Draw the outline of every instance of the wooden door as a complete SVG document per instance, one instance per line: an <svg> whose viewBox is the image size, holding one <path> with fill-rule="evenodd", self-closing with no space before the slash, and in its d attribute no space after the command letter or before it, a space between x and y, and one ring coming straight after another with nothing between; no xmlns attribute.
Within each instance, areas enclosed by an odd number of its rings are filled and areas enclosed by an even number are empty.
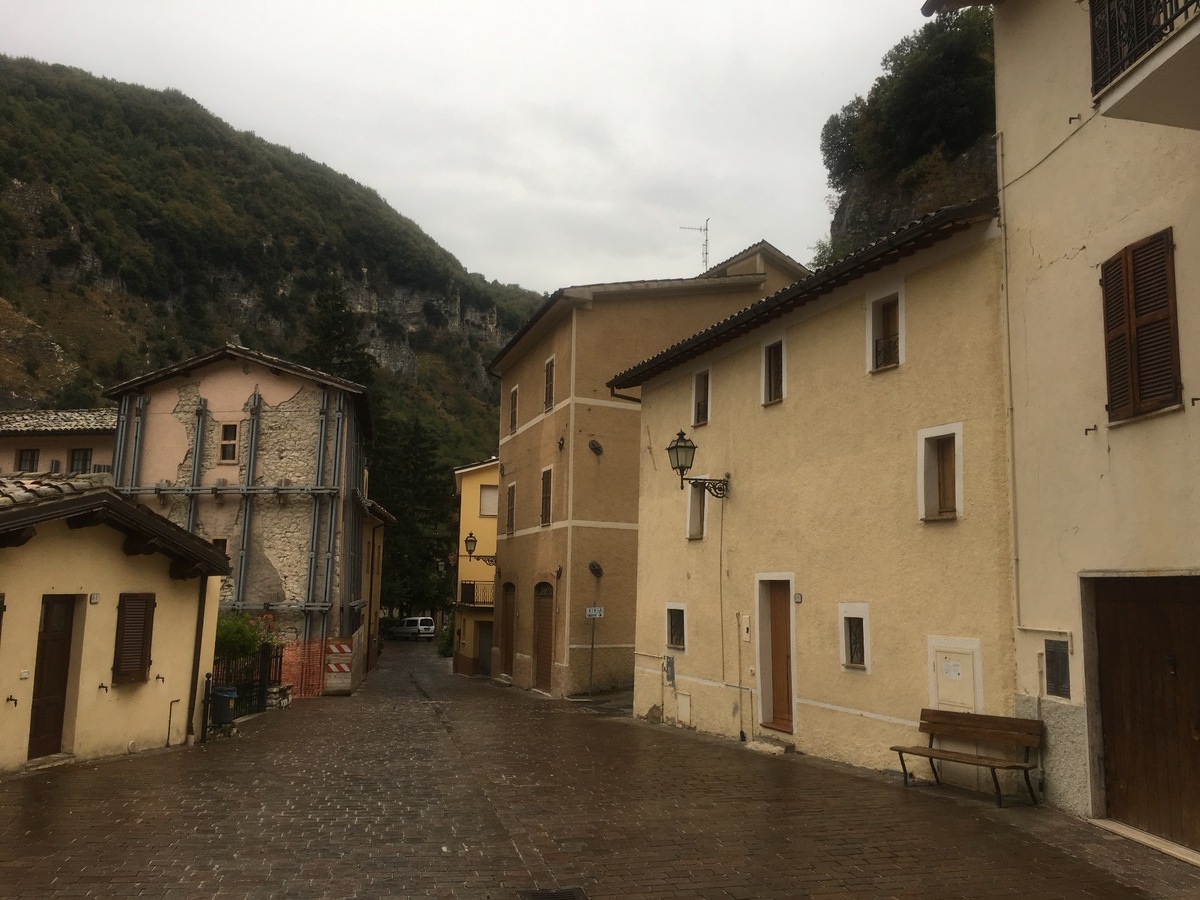
<svg viewBox="0 0 1200 900"><path fill-rule="evenodd" d="M534 634L534 687L550 693L552 687L554 606L553 589L547 582L538 583L535 591Z"/></svg>
<svg viewBox="0 0 1200 900"><path fill-rule="evenodd" d="M768 724L775 729L791 732L793 727L792 712L790 602L788 582L774 581L769 585L770 625L771 686L772 690L771 720Z"/></svg>
<svg viewBox="0 0 1200 900"><path fill-rule="evenodd" d="M477 658L475 674L480 675L490 675L493 643L493 622L480 622L477 626Z"/></svg>
<svg viewBox="0 0 1200 900"><path fill-rule="evenodd" d="M512 583L505 583L502 588L500 618L500 659L501 673L511 675L513 670L515 615L516 598L515 587Z"/></svg>
<svg viewBox="0 0 1200 900"><path fill-rule="evenodd" d="M67 697L71 650L72 626L75 597L70 595L45 595L43 599L36 655L28 750L28 758L33 759L58 753L62 750L62 734Z"/></svg>
<svg viewBox="0 0 1200 900"><path fill-rule="evenodd" d="M1098 660L1104 772L1108 817L1200 851L1200 661L1195 650L1200 644L1200 578L1190 577L1096 579Z"/></svg>

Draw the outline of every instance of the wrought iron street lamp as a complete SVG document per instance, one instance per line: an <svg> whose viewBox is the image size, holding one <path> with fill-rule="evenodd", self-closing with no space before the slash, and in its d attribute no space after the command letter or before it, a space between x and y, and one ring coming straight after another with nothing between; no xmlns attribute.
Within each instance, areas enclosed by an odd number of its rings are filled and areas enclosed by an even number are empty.
<svg viewBox="0 0 1200 900"><path fill-rule="evenodd" d="M464 541L464 545L469 559L477 559L490 566L496 566L496 557L493 555L483 555L475 556L474 552L478 544L478 539L474 536L473 532L469 532Z"/></svg>
<svg viewBox="0 0 1200 900"><path fill-rule="evenodd" d="M713 496L717 498L725 498L728 493L730 474L726 471L724 479L688 478L685 474L692 468L697 448L695 443L688 438L684 431L680 430L678 434L666 448L671 468L680 475L680 486L682 491L685 482L701 486Z"/></svg>

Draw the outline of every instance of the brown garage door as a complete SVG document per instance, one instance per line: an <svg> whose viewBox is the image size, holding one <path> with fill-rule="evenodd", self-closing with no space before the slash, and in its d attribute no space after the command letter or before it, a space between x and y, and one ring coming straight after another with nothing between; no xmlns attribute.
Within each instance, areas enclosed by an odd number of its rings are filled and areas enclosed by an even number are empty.
<svg viewBox="0 0 1200 900"><path fill-rule="evenodd" d="M535 589L535 688L550 693L552 684L554 608L553 589L549 583L540 582Z"/></svg>
<svg viewBox="0 0 1200 900"><path fill-rule="evenodd" d="M1149 578L1096 579L1098 656L1102 721L1104 774L1109 817L1191 848L1200 850L1200 653L1200 577L1161 577Z"/></svg>

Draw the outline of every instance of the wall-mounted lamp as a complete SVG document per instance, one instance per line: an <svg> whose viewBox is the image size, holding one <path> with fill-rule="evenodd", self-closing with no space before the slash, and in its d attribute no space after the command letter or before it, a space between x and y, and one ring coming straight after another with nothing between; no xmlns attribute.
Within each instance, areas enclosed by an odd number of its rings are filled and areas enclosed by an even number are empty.
<svg viewBox="0 0 1200 900"><path fill-rule="evenodd" d="M671 467L680 477L680 486L682 491L685 482L701 486L716 498L725 498L728 493L730 476L728 471L723 479L687 478L686 473L692 468L697 447L681 429L666 449Z"/></svg>
<svg viewBox="0 0 1200 900"><path fill-rule="evenodd" d="M556 580L561 579L562 573L562 565L558 565L555 571L555 576Z"/></svg>
<svg viewBox="0 0 1200 900"><path fill-rule="evenodd" d="M10 694L6 698L5 702L7 703L11 702L15 708L18 704L18 700L14 696Z"/></svg>
<svg viewBox="0 0 1200 900"><path fill-rule="evenodd" d="M475 556L474 552L477 547L478 539L474 536L473 532L469 532L467 536L464 540L464 545L469 559L478 559L488 565L495 567L497 558L493 555L483 555Z"/></svg>
<svg viewBox="0 0 1200 900"><path fill-rule="evenodd" d="M107 693L109 690L109 686L106 684L103 683L99 684L98 689L105 691Z"/></svg>
<svg viewBox="0 0 1200 900"><path fill-rule="evenodd" d="M589 449L597 456L602 455L604 451L602 445L597 440L593 439L588 442Z"/></svg>
<svg viewBox="0 0 1200 900"><path fill-rule="evenodd" d="M596 577L601 577L603 574L603 569L599 562L595 561L591 561L588 566L589 571Z"/></svg>
<svg viewBox="0 0 1200 900"><path fill-rule="evenodd" d="M557 441L557 446L559 451L563 450L565 446L565 437L560 436Z"/></svg>

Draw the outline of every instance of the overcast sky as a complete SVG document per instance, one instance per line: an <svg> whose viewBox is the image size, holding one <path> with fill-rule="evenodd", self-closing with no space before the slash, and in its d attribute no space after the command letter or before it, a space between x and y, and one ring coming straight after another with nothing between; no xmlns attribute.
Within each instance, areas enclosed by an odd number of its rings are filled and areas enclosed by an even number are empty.
<svg viewBox="0 0 1200 900"><path fill-rule="evenodd" d="M543 292L570 284L697 275L702 267L702 233L681 228L709 225L709 264L715 264L763 238L805 264L831 220L818 138L825 119L875 80L883 53L922 24L919 0L394 0L187 2L172 0L0 0L0 53L71 65L116 80L183 91L230 125L305 154L378 191L395 209L412 219L471 271Z"/></svg>

